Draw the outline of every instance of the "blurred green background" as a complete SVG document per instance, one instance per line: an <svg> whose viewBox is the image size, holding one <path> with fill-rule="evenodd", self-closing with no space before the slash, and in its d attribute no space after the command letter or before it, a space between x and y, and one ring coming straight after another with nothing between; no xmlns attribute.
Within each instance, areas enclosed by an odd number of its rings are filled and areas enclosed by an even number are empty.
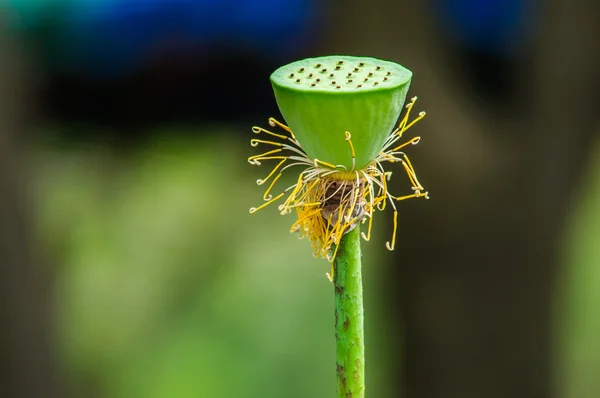
<svg viewBox="0 0 600 398"><path fill-rule="evenodd" d="M46 398L331 397L335 392L333 295L328 262L312 258L310 244L287 232L294 220L269 207L251 216L247 209L262 202L262 190L254 183L269 171L249 165L251 128L279 116L267 77L278 66L300 58L328 54L368 55L399 62L415 73L409 95L419 95L418 108L429 114L408 132L423 138L408 154L432 200L402 202L396 251L388 252L383 245L391 231L391 213L376 214L372 240L363 244L368 397L447 398L596 398L600 396L600 155L598 106L600 76L600 4L592 0L532 2L524 0L434 0L409 4L389 0L354 1L278 0L8 1L0 4L0 263L0 397ZM400 171L393 174L394 193L409 189Z"/></svg>
<svg viewBox="0 0 600 398"><path fill-rule="evenodd" d="M330 364L334 355L332 286L325 276L330 264L312 257L310 244L287 233L294 218L267 210L252 216L247 211L263 194L253 181L265 170L252 169L245 159L252 154L250 146L234 141L230 132L207 125L215 138L200 140L183 140L173 131L159 133L156 140L129 154L125 163L109 150L95 147L57 148L42 146L33 152L38 166L35 173L36 205L40 222L39 237L50 246L50 254L60 266L56 276L58 333L66 373L83 386L90 385L107 397L238 397L249 396L280 397L284 389L289 397L326 396L335 392L335 370ZM381 247L365 247L367 303L369 325L370 389L377 397L385 392L386 339L394 338L400 331L389 331L377 308L380 304L375 293L381 268ZM375 231L374 244L383 238Z"/></svg>

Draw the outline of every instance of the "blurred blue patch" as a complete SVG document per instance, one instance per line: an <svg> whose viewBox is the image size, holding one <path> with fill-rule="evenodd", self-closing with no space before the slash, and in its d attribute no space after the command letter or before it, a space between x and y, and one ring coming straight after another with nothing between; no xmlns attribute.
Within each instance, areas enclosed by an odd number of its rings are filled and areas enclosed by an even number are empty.
<svg viewBox="0 0 600 398"><path fill-rule="evenodd" d="M167 51L188 50L200 51L210 47L238 48L272 58L291 51L305 43L316 18L316 2L312 0L81 0L7 0L9 8L15 15L15 27L52 49L52 57L62 68L81 69L91 72L121 73L142 63L148 57L155 56Z"/></svg>
<svg viewBox="0 0 600 398"><path fill-rule="evenodd" d="M434 10L441 24L442 31L449 36L464 46L482 51L498 53L510 52L517 48L530 37L531 29L534 22L535 3L530 0L432 0Z"/></svg>

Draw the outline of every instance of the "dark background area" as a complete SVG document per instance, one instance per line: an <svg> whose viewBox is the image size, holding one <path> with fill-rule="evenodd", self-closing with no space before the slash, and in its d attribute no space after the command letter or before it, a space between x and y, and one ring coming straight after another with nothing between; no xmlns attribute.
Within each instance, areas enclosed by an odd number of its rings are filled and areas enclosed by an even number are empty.
<svg viewBox="0 0 600 398"><path fill-rule="evenodd" d="M600 165L598 161L600 65L600 4L592 0L506 1L433 0L426 2L305 0L235 1L25 1L11 0L0 5L0 281L0 395L10 397L324 397L334 395L333 296L324 275L330 265L311 258L309 244L287 233L293 220L270 210L251 216L246 211L263 196L253 182L263 174L246 164L252 125L266 126L268 116L279 117L268 79L274 68L300 58L330 54L367 55L395 61L414 71L410 94L420 96L416 106L429 114L410 131L423 139L409 154L432 200L403 202L400 207L398 244L391 254L383 248L391 217L377 217L373 239L364 245L368 395L376 397L456 397L591 398L600 396L600 313ZM397 177L395 190L402 191L405 182Z"/></svg>

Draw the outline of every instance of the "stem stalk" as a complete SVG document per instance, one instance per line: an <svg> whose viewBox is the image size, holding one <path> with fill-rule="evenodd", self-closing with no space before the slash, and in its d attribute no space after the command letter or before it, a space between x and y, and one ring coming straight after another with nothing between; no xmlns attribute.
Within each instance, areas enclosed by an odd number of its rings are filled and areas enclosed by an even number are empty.
<svg viewBox="0 0 600 398"><path fill-rule="evenodd" d="M362 290L360 237L360 226L356 226L353 230L343 236L340 242L334 265L335 311L335 328L337 361L336 365L338 398L364 398L365 393L364 330L364 316Z"/></svg>

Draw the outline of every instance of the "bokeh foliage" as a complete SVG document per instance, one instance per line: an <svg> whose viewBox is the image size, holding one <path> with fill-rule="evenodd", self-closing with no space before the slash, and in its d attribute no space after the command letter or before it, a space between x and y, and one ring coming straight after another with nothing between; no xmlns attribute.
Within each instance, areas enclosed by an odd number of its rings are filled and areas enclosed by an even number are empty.
<svg viewBox="0 0 600 398"><path fill-rule="evenodd" d="M161 133L154 142L126 154L93 144L69 148L50 146L36 150L38 176L35 189L39 213L39 238L44 241L56 270L56 319L65 373L81 393L113 398L192 397L281 397L282 390L291 398L327 396L335 391L335 350L333 334L333 286L324 278L330 264L312 257L309 244L288 233L292 220L271 209L250 216L247 208L261 202L262 192L254 182L264 170L253 168L245 161L252 148L231 139L226 131L216 131L212 137L192 142ZM399 339L399 332L387 330L377 304L378 262L374 259L383 247L376 233L366 253L367 307L369 390L378 395L386 389L386 341Z"/></svg>

